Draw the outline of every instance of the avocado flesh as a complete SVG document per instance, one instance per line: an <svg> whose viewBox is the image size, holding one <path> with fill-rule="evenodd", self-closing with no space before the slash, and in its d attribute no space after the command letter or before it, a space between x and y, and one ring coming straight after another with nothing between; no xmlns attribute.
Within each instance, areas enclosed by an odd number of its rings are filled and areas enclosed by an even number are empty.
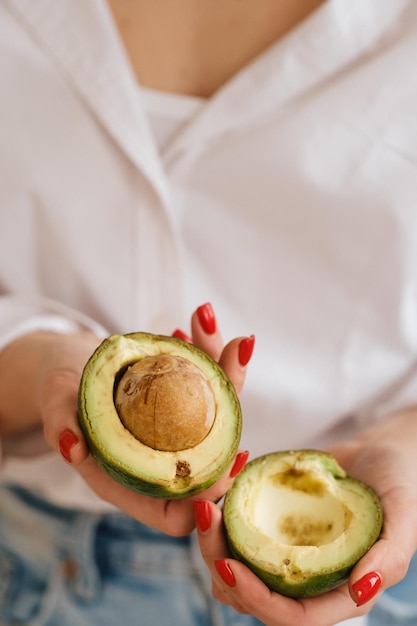
<svg viewBox="0 0 417 626"><path fill-rule="evenodd" d="M233 460L239 444L241 431L241 414L240 405L234 387L218 364L203 351L192 345L175 338L145 333L134 333L127 335L113 335L102 342L85 366L79 389L79 420L91 452L98 464L118 482L136 492L155 497L168 498L186 497L206 489L221 476ZM200 368L210 382L216 403L216 412L213 426L205 438L194 447L177 451L159 451L145 445L137 439L123 426L114 404L114 389L118 379L128 366L143 358L157 354L166 354L184 357Z"/></svg>
<svg viewBox="0 0 417 626"><path fill-rule="evenodd" d="M331 455L317 451L302 450L268 454L249 463L236 480L226 497L223 513L226 533L233 556L248 565L271 589L289 597L298 598L315 596L331 589L346 581L353 567L379 537L382 525L382 508L378 497L369 486L348 476Z"/></svg>

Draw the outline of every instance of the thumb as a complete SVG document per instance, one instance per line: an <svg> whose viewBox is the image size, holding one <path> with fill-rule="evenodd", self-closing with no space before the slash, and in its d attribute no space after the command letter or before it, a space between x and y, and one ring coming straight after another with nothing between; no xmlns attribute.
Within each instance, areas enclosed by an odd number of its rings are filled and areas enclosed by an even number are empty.
<svg viewBox="0 0 417 626"><path fill-rule="evenodd" d="M417 503L404 493L393 493L383 499L385 513L383 530L380 538L352 571L349 580L349 588L351 596L357 605L361 606L377 597L382 591L399 582L405 577L412 557L416 549Z"/></svg>

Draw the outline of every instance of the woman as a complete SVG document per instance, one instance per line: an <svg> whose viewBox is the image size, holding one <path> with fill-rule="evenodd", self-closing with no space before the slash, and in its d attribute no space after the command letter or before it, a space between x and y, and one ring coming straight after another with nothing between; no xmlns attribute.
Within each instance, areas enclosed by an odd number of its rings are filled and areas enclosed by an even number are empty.
<svg viewBox="0 0 417 626"><path fill-rule="evenodd" d="M0 3L1 140L0 283L1 290L0 419L3 449L1 511L2 622L48 624L108 623L255 624L257 619L271 626L310 624L325 626L367 614L383 590L402 580L416 547L415 426L416 379L415 170L415 77L409 60L415 52L415 5L410 1L282 1L172 2L4 0ZM83 364L104 335L142 330L169 334L178 328L219 360L240 390L256 334L256 351L242 398L245 422L241 452L227 475L195 504L199 541L219 603L212 602L191 531L194 525L193 502L167 503L135 496L112 482L92 461L77 422L76 393ZM298 447L330 448L347 471L371 484L382 497L386 519L382 538L354 569L347 585L324 596L300 603L269 593L256 577L228 556L221 530L221 513L213 503L227 490L250 450L252 458L269 451ZM214 313L207 299L213 302L225 336L239 336L224 347ZM389 623L406 624L400 610L408 601L396 604ZM191 331L186 328L188 311L194 311ZM383 597L376 607L389 611Z"/></svg>

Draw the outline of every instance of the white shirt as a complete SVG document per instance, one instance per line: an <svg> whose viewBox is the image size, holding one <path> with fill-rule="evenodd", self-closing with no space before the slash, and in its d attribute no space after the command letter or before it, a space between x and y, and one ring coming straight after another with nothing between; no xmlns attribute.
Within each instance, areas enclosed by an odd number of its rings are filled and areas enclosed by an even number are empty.
<svg viewBox="0 0 417 626"><path fill-rule="evenodd" d="M152 134L154 140L159 154L162 156L169 143L174 141L176 136L182 132L187 124L190 125L206 104L206 100L201 97L172 93L162 92L151 88L141 87L140 89L143 103L144 111L151 128Z"/></svg>
<svg viewBox="0 0 417 626"><path fill-rule="evenodd" d="M354 434L358 429L417 398L417 80L413 60L417 57L417 4L409 0L329 0L294 31L255 60L201 107L158 148L142 93L128 63L105 3L101 0L1 0L0 5L0 293L0 344L34 328L52 328L64 333L88 325L102 335L143 330L170 334L177 326L187 331L190 313L201 303L211 300L225 338L255 333L256 345L242 399L244 418L243 446L250 449L252 458L270 450L319 445ZM54 452L30 456L43 448L25 440L4 443L2 477L33 485L59 504L105 509Z"/></svg>

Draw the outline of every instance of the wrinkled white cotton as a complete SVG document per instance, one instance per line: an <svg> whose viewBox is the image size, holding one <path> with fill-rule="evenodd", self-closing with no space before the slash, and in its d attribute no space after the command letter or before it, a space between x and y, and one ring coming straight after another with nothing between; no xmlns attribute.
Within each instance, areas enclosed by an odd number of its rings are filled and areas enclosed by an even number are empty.
<svg viewBox="0 0 417 626"><path fill-rule="evenodd" d="M255 333L256 345L242 399L244 415L243 446L250 449L252 458L268 450L324 445L416 400L417 314L417 77L412 59L417 58L417 4L409 0L329 0L301 25L244 69L212 98L202 104L159 146L154 116L130 68L104 2L97 0L79 2L47 0L4 0L0 4L0 294L0 347L20 333L43 327L65 333L86 325L100 334L143 330L170 334L177 326L187 332L191 311L208 300L212 303L225 338ZM4 443L2 476L34 487L59 504L105 509L57 455L32 442L31 435Z"/></svg>

